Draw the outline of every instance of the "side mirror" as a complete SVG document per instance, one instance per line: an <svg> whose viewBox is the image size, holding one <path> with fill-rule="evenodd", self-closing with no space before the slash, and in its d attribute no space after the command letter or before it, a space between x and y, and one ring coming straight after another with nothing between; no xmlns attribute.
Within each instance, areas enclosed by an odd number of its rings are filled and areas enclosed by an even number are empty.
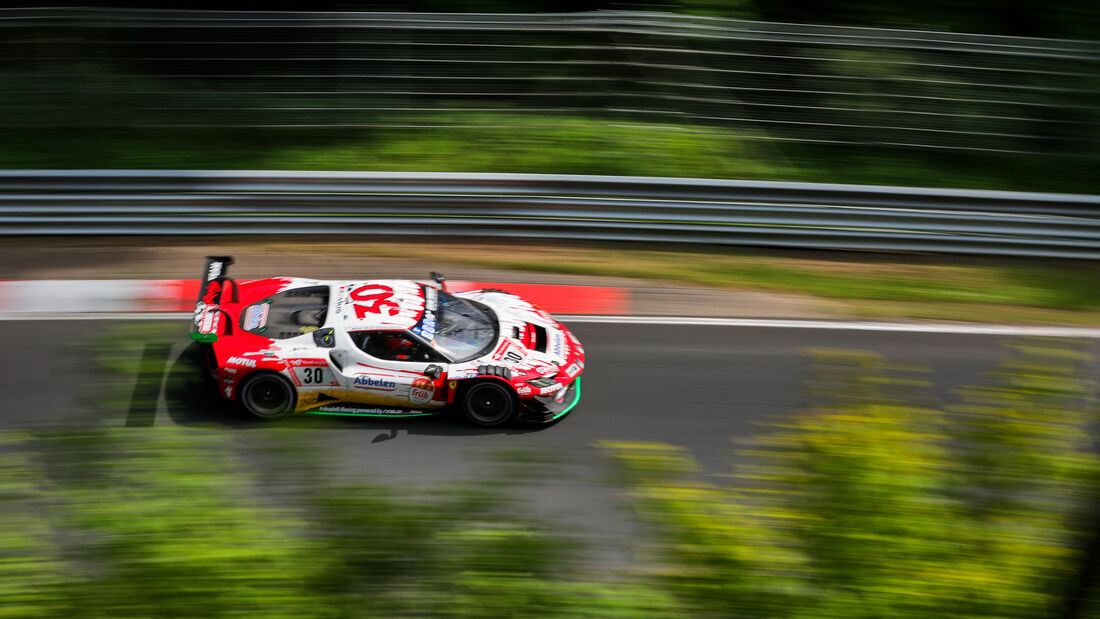
<svg viewBox="0 0 1100 619"><path fill-rule="evenodd" d="M442 374L442 369L439 365L431 364L424 370L423 374L428 377L434 380L438 379Z"/></svg>
<svg viewBox="0 0 1100 619"><path fill-rule="evenodd" d="M314 342L316 346L323 348L335 348L335 343L334 332L333 328L327 328L323 329L319 329L312 332Z"/></svg>
<svg viewBox="0 0 1100 619"><path fill-rule="evenodd" d="M446 283L445 285L446 279L442 274L433 271L430 275L433 281L440 285L443 291L447 293Z"/></svg>

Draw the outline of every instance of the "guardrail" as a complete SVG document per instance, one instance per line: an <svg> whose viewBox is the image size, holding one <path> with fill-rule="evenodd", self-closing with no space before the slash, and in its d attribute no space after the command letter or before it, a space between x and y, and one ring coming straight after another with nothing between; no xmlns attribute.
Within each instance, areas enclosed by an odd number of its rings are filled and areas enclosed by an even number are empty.
<svg viewBox="0 0 1100 619"><path fill-rule="evenodd" d="M701 243L731 245L956 253L1087 259L1100 259L1100 196L677 178L504 174L252 171L62 171L0 170L0 235L336 234L393 235L428 235Z"/></svg>

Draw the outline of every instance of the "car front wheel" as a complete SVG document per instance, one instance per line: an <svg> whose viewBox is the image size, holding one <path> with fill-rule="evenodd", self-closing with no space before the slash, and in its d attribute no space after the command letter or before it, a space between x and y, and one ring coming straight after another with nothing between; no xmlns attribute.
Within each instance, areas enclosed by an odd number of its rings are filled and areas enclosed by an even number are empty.
<svg viewBox="0 0 1100 619"><path fill-rule="evenodd" d="M483 427L497 426L506 423L514 417L518 409L518 399L511 387L499 381L492 380L475 383L465 391L461 400L463 414L470 423Z"/></svg>
<svg viewBox="0 0 1100 619"><path fill-rule="evenodd" d="M288 415L293 412L296 401L295 387L285 377L271 372L260 372L248 376L243 382L238 393L238 398L245 410L254 416L265 419L274 419Z"/></svg>

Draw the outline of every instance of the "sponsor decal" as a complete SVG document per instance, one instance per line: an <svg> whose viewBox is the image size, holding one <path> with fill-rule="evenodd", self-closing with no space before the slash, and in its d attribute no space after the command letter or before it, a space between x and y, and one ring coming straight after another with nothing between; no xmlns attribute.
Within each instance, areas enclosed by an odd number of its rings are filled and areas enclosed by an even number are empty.
<svg viewBox="0 0 1100 619"><path fill-rule="evenodd" d="M203 296L202 301L207 304L215 304L219 298L221 293L221 285L218 281L213 281L208 283Z"/></svg>
<svg viewBox="0 0 1100 619"><path fill-rule="evenodd" d="M397 387L397 383L386 377L379 377L368 375L357 375L354 380L354 385L359 388L384 391L394 391Z"/></svg>
<svg viewBox="0 0 1100 619"><path fill-rule="evenodd" d="M451 381L472 378L478 376L479 374L476 368L472 368L463 371L455 372L451 372L450 376L453 380Z"/></svg>
<svg viewBox="0 0 1100 619"><path fill-rule="evenodd" d="M207 281L213 280L221 276L222 272L222 262L215 261L210 263L207 274Z"/></svg>
<svg viewBox="0 0 1100 619"><path fill-rule="evenodd" d="M577 363L572 363L565 371L565 373L568 378L572 378L580 372L581 368Z"/></svg>
<svg viewBox="0 0 1100 619"><path fill-rule="evenodd" d="M437 293L435 288L425 287L425 308L419 324L410 330L430 342L435 340L436 326Z"/></svg>
<svg viewBox="0 0 1100 619"><path fill-rule="evenodd" d="M350 414L386 416L399 416L416 415L425 414L421 410L412 410L381 408L359 407L344 405L330 405L319 406L315 411L320 412Z"/></svg>
<svg viewBox="0 0 1100 619"><path fill-rule="evenodd" d="M196 302L196 307L194 311L193 320L193 324L197 326L201 324L203 317L205 314L207 307L206 303L202 301Z"/></svg>
<svg viewBox="0 0 1100 619"><path fill-rule="evenodd" d="M519 396L524 396L532 394L532 387L524 385L517 387L516 391Z"/></svg>
<svg viewBox="0 0 1100 619"><path fill-rule="evenodd" d="M220 316L220 312L213 310L205 311L205 312L202 316L199 328L200 331L206 333L214 333L217 331L217 327Z"/></svg>
<svg viewBox="0 0 1100 619"><path fill-rule="evenodd" d="M455 380L451 380L450 382L449 380L449 388L452 390L456 389L459 383Z"/></svg>
<svg viewBox="0 0 1100 619"><path fill-rule="evenodd" d="M246 367L253 368L257 367L257 363L255 359L248 358L236 356L231 356L226 360L226 364L230 364L235 365Z"/></svg>
<svg viewBox="0 0 1100 619"><path fill-rule="evenodd" d="M336 315L343 315L343 308L345 301L344 295L346 288L345 286L340 286L337 293L335 298L335 302L334 311ZM344 316L344 320L348 317Z"/></svg>
<svg viewBox="0 0 1100 619"><path fill-rule="evenodd" d="M260 304L251 306L246 309L245 316L245 330L251 331L257 329L266 325L270 305L265 302Z"/></svg>
<svg viewBox="0 0 1100 619"><path fill-rule="evenodd" d="M516 345L510 340L505 340L494 353L491 358L496 361L506 361L512 363L517 363L523 360L524 356L517 350L511 350Z"/></svg>
<svg viewBox="0 0 1100 619"><path fill-rule="evenodd" d="M324 367L305 367L297 370L296 374L300 375L302 385L317 385L328 382Z"/></svg>
<svg viewBox="0 0 1100 619"><path fill-rule="evenodd" d="M550 386L539 389L539 395L543 396L552 394L564 388L562 384L556 383Z"/></svg>
<svg viewBox="0 0 1100 619"><path fill-rule="evenodd" d="M556 357L560 357L564 356L563 352L564 344L564 337L559 333L555 333L553 340L552 347L552 354Z"/></svg>
<svg viewBox="0 0 1100 619"><path fill-rule="evenodd" d="M425 377L421 377L413 381L409 394L409 401L414 404L419 405L425 404L431 400L435 390L431 380Z"/></svg>

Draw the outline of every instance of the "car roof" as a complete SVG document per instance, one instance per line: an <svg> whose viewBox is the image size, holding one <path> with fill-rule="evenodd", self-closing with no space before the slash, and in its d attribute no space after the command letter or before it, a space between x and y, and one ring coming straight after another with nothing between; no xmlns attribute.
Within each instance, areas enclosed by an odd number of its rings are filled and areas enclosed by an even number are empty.
<svg viewBox="0 0 1100 619"><path fill-rule="evenodd" d="M338 326L348 331L381 329L392 330L404 330L412 328L421 320L425 307L424 289L421 283L409 280L365 280L348 282L331 282L330 318L326 322L331 326ZM430 292L428 297L435 297Z"/></svg>

